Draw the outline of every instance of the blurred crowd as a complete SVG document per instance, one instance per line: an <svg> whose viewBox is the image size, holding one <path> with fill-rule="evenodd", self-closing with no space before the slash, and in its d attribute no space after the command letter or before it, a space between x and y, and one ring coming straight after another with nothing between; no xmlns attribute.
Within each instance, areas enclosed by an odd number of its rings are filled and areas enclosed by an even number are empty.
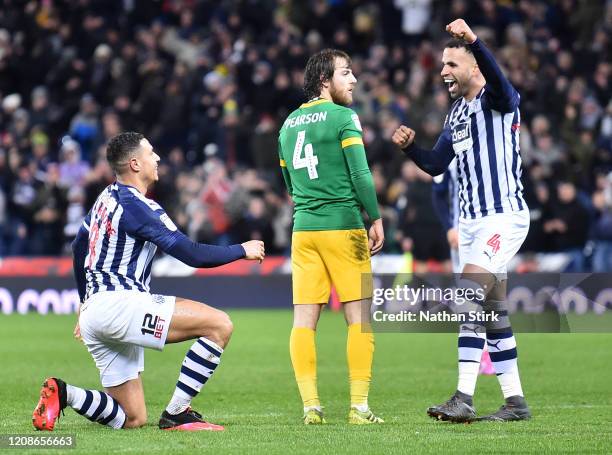
<svg viewBox="0 0 612 455"><path fill-rule="evenodd" d="M416 243L445 244L446 237L431 205L431 179L403 157L390 143L391 134L401 122L415 128L422 147L434 144L449 108L449 95L439 76L441 50L448 37L443 26L461 16L489 46L521 95L521 150L524 161L523 180L532 218L530 234L523 248L524 258L534 253L565 253L567 271L612 271L612 132L611 71L612 1L598 0L450 0L303 0L4 0L0 15L0 255L65 255L82 219L100 191L114 179L105 157L106 140L123 130L144 132L162 158L159 181L150 193L192 239L223 245L256 237L266 241L268 254L288 254L293 210L281 179L277 155L277 132L285 117L302 102L303 69L309 56L324 47L338 47L350 53L358 81L353 108L358 112L387 231L385 253L412 251ZM415 255L417 261L445 261L445 251L420 249Z"/></svg>

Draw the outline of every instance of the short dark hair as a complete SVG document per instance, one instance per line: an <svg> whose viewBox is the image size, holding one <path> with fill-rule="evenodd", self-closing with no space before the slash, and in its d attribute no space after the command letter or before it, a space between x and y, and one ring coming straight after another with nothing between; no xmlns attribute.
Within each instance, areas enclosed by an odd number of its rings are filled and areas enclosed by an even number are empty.
<svg viewBox="0 0 612 455"><path fill-rule="evenodd" d="M322 83L332 79L335 68L335 58L344 58L350 66L352 61L346 52L336 49L328 49L322 50L310 57L306 65L304 76L304 81L303 90L307 99L309 100L321 95Z"/></svg>
<svg viewBox="0 0 612 455"><path fill-rule="evenodd" d="M143 134L135 132L122 132L111 138L108 143L107 148L107 159L115 174L122 174L131 156L140 146L140 142L145 138Z"/></svg>
<svg viewBox="0 0 612 455"><path fill-rule="evenodd" d="M463 40L457 39L451 39L445 44L444 48L462 48L468 53L472 54L472 51L468 43Z"/></svg>

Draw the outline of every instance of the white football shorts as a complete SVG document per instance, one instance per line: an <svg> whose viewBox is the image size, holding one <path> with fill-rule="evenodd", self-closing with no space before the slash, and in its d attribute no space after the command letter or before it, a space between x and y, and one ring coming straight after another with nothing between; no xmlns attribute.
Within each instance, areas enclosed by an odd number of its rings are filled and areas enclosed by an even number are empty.
<svg viewBox="0 0 612 455"><path fill-rule="evenodd" d="M507 213L498 213L475 219L460 219L458 228L459 234L459 249L460 271L467 264L473 264L479 266L496 275L498 280L507 279L507 265L519 250L527 235L530 223L530 215L528 210Z"/></svg>
<svg viewBox="0 0 612 455"><path fill-rule="evenodd" d="M140 372L144 371L144 348L163 349L167 336L176 300L175 296L166 296L130 290L98 292L83 303L80 312L79 323L82 337L100 372L101 383L105 387L117 386L129 380L137 378Z"/></svg>

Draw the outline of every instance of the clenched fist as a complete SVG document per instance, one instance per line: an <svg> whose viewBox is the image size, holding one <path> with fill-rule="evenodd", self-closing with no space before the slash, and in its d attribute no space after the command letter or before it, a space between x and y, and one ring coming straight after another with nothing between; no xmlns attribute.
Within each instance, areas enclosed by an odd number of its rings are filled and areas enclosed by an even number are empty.
<svg viewBox="0 0 612 455"><path fill-rule="evenodd" d="M402 125L398 128L397 128L393 134L391 139L394 144L400 148L403 149L411 145L414 141L416 135L415 131L411 129L404 125Z"/></svg>
<svg viewBox="0 0 612 455"><path fill-rule="evenodd" d="M261 263L265 257L265 251L264 242L257 240L251 240L241 244L244 249L246 254L244 259L251 260L259 260Z"/></svg>
<svg viewBox="0 0 612 455"><path fill-rule="evenodd" d="M446 30L453 38L462 40L470 44L476 41L477 37L471 29L463 19L457 19L446 26Z"/></svg>

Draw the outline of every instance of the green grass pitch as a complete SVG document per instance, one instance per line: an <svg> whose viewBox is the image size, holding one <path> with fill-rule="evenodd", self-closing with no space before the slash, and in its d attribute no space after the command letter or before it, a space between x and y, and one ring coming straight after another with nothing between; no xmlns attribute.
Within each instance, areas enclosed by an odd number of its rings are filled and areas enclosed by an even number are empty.
<svg viewBox="0 0 612 455"><path fill-rule="evenodd" d="M175 433L159 431L156 427L158 417L172 393L182 359L190 343L168 346L163 353L147 351L144 377L149 423L143 430L116 431L91 423L68 408L56 427L56 434L77 434L77 447L70 454L237 453L295 454L300 453L420 453L539 452L610 453L612 444L612 334L521 334L517 336L523 386L534 416L531 421L502 424L497 423L451 424L433 421L424 414L427 407L448 398L456 385L456 337L452 334L377 334L373 384L370 396L370 406L387 420L382 426L354 427L345 423L349 405L345 351L346 331L342 315L326 312L322 316L317 337L320 393L329 425L321 427L306 427L301 422L301 404L292 374L288 351L288 340L292 318L290 311L230 310L235 327L234 336L215 375L194 402L194 407L213 422L226 425L226 432ZM99 388L98 373L85 347L71 338L74 316L1 316L0 433L35 433L31 424L31 413L37 401L39 388L46 376L56 375L73 384L88 388ZM496 410L503 400L495 377L480 377L474 404L481 415ZM20 449L10 453L35 453ZM58 453L47 448L43 453Z"/></svg>

